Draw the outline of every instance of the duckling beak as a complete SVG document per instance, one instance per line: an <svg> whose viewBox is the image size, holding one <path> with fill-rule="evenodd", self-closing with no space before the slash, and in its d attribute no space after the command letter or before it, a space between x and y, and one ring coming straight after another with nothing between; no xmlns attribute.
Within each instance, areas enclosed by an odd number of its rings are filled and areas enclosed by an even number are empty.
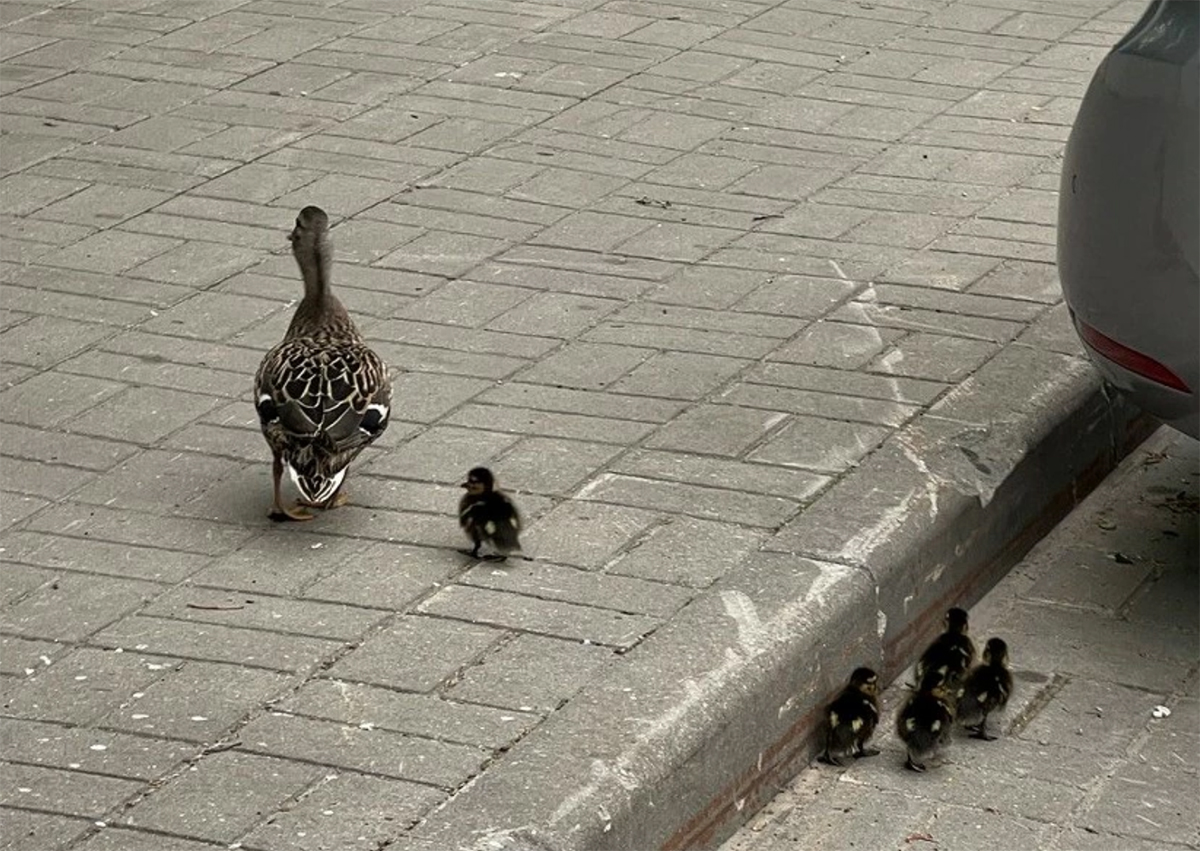
<svg viewBox="0 0 1200 851"><path fill-rule="evenodd" d="M470 487L470 483L468 482L463 482L458 486L465 489Z"/></svg>

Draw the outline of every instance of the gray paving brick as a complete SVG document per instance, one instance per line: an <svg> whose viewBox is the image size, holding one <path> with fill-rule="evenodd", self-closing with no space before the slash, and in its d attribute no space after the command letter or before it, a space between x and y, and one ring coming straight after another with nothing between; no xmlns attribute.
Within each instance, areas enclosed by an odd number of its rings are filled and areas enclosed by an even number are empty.
<svg viewBox="0 0 1200 851"><path fill-rule="evenodd" d="M206 490L240 469L241 465L237 462L186 453L185 452L145 452L101 476L74 495L78 501L114 507L153 511L179 504L196 492Z"/></svg>
<svg viewBox="0 0 1200 851"><path fill-rule="evenodd" d="M6 607L0 618L0 628L26 637L62 641L79 641L129 612L141 607L144 602L158 595L162 590L160 586L145 582L75 574L59 576L51 585L45 586L14 605Z"/></svg>
<svg viewBox="0 0 1200 851"><path fill-rule="evenodd" d="M140 801L120 818L116 823L229 844L291 798L306 789L327 771L319 766L243 753L232 752L215 754Z"/></svg>
<svg viewBox="0 0 1200 851"><path fill-rule="evenodd" d="M889 343L901 337L901 332L891 328L877 328L871 325L861 325L821 321L809 327L797 338L774 352L771 356L775 360L820 367L835 367L841 369L859 369L888 347Z"/></svg>
<svg viewBox="0 0 1200 851"><path fill-rule="evenodd" d="M479 700L510 709L548 713L559 707L614 658L612 651L602 647L525 634L496 649L467 671L448 693L457 699Z"/></svg>
<svg viewBox="0 0 1200 851"><path fill-rule="evenodd" d="M49 502L38 497L15 494L9 491L3 491L3 498L4 505L3 512L3 522L6 527L16 524L47 506Z"/></svg>
<svg viewBox="0 0 1200 851"><path fill-rule="evenodd" d="M983 364L997 352L998 348L995 344L980 340L967 339L934 334L914 333L905 337L897 343L885 354L875 359L872 366L880 371L900 376L906 376L950 383L962 380Z"/></svg>
<svg viewBox="0 0 1200 851"><path fill-rule="evenodd" d="M197 588L184 586L157 596L153 602L142 610L144 615L201 623L218 623L229 626L251 628L326 638L353 639L363 634L383 617L379 612L339 605Z"/></svg>
<svg viewBox="0 0 1200 851"><path fill-rule="evenodd" d="M710 405L695 406L659 430L644 444L652 448L728 456L739 456L749 447L759 441L786 417L778 411L763 411L727 405Z"/></svg>
<svg viewBox="0 0 1200 851"><path fill-rule="evenodd" d="M578 249L593 252L600 252L612 250L629 238L652 226L637 218L604 214L587 211L572 214L536 236L536 243L556 247Z"/></svg>
<svg viewBox="0 0 1200 851"><path fill-rule="evenodd" d="M614 416L620 419L661 423L670 420L686 406L683 402L594 391L516 382L506 382L487 391L478 398L483 402L518 407L595 416Z"/></svg>
<svg viewBox="0 0 1200 851"><path fill-rule="evenodd" d="M136 426L138 439L147 442L152 442L179 428L214 407L217 400L212 397L178 392L161 388L135 388L111 397L71 420L71 429L82 433L118 439L130 435Z"/></svg>
<svg viewBox="0 0 1200 851"><path fill-rule="evenodd" d="M768 280L736 303L735 309L768 314L804 317L815 317L823 315L856 290L853 282L837 279L784 275Z"/></svg>
<svg viewBox="0 0 1200 851"><path fill-rule="evenodd" d="M743 296L760 286L770 282L771 276L767 273L732 269L722 266L688 265L671 277L648 292L646 297L652 302L686 305L698 308L718 309L731 307Z"/></svg>
<svg viewBox="0 0 1200 851"><path fill-rule="evenodd" d="M378 261L378 265L406 270L451 276L461 275L473 267L504 250L507 246L506 241L489 238L440 232L431 232L410 242Z"/></svg>
<svg viewBox="0 0 1200 851"><path fill-rule="evenodd" d="M77 269L88 272L121 272L163 253L179 244L179 240L144 234L109 230L97 233L55 253L52 258L53 265L70 269Z"/></svg>
<svg viewBox="0 0 1200 851"><path fill-rule="evenodd" d="M60 179L27 173L19 173L6 176L0 180L0 188L11 201L8 212L15 216L25 216L57 201L87 188L88 183L77 179Z"/></svg>
<svg viewBox="0 0 1200 851"><path fill-rule="evenodd" d="M653 450L636 450L625 455L612 466L614 471L655 479L680 482L710 487L721 487L785 497L789 499L806 500L823 487L829 481L826 477L809 472L762 464L740 462L726 458Z"/></svg>
<svg viewBox="0 0 1200 851"><path fill-rule="evenodd" d="M874 293L873 289L863 294L861 300L846 303L830 315L831 319L852 322L858 322L898 329L936 334L944 333L978 341L1001 343L1011 340L1023 327L1017 322L906 306L902 304L880 303L879 299L870 298ZM1023 306L1014 306L1015 310L1028 309Z"/></svg>
<svg viewBox="0 0 1200 851"><path fill-rule="evenodd" d="M157 362L150 356L141 357L104 352L93 349L58 365L59 370L73 374L103 377L119 374L127 381L143 385L173 389L203 395L233 397L239 396L244 392L245 378L241 374L198 366L188 366L166 362Z"/></svg>
<svg viewBox="0 0 1200 851"><path fill-rule="evenodd" d="M478 771L487 754L472 746L451 744L397 734L375 728L366 728L292 716L275 712L257 718L239 732L244 748L265 755L315 762L324 765L435 785L448 789L456 788Z"/></svg>
<svg viewBox="0 0 1200 851"><path fill-rule="evenodd" d="M529 266L546 266L571 272L579 272L613 276L651 282L665 277L677 269L676 265L645 258L621 258L548 246L519 246L502 255L499 259L506 263ZM604 296L611 293L596 293ZM648 282L640 288L648 287Z"/></svg>
<svg viewBox="0 0 1200 851"><path fill-rule="evenodd" d="M656 522L657 514L639 509L571 501L567 501L553 509L522 537L525 551L541 560L587 568L599 568ZM582 539L579 533L581 526L588 529L587 540Z"/></svg>
<svg viewBox="0 0 1200 851"><path fill-rule="evenodd" d="M495 432L445 426L435 426L370 466L373 473L390 474L451 484L459 484L468 469L498 454L518 441L518 437Z"/></svg>
<svg viewBox="0 0 1200 851"><path fill-rule="evenodd" d="M735 405L874 424L896 428L920 413L921 407L892 400L876 400L855 396L771 386L753 383L739 383L721 394L718 401Z"/></svg>
<svg viewBox="0 0 1200 851"><path fill-rule="evenodd" d="M592 174L557 168L547 168L533 178L513 188L508 192L508 196L520 200L532 200L539 203L578 206L591 204L623 185L625 180L616 176Z"/></svg>
<svg viewBox="0 0 1200 851"><path fill-rule="evenodd" d="M53 249L52 245L36 241L20 239L10 239L6 241L4 259L8 262L25 264L33 262L44 256L48 255Z"/></svg>
<svg viewBox="0 0 1200 851"><path fill-rule="evenodd" d="M94 572L162 582L176 582L195 572L208 562L208 557L182 552L172 552L169 559L163 558L163 551L144 546L131 546L126 543L118 544L84 538L72 538L26 532L20 532L8 537L5 544L6 554L10 560L51 568L62 568L77 572Z"/></svg>
<svg viewBox="0 0 1200 851"><path fill-rule="evenodd" d="M1078 337L1066 303L1060 303L1049 310L1018 337L1018 342L1041 349L1086 358L1086 353Z"/></svg>
<svg viewBox="0 0 1200 851"><path fill-rule="evenodd" d="M5 790L0 795L0 803L38 809L51 812L98 818L112 807L131 797L145 787L142 782L80 772L28 765L6 764L5 769Z"/></svg>
<svg viewBox="0 0 1200 851"><path fill-rule="evenodd" d="M662 481L618 474L606 474L587 493L587 498L601 501L686 514L707 519L719 519L754 526L775 527L796 512L797 504L787 499L705 486Z"/></svg>
<svg viewBox="0 0 1200 851"><path fill-rule="evenodd" d="M136 733L204 743L220 739L224 732L260 708L274 695L289 688L294 682L285 675L221 664L190 661L169 665L163 677L132 694L97 722L102 726Z"/></svg>
<svg viewBox="0 0 1200 851"><path fill-rule="evenodd" d="M546 292L537 294L490 322L488 327L494 330L522 333L532 330L540 335L567 338L572 338L600 321L620 305L619 301L578 295Z"/></svg>
<svg viewBox="0 0 1200 851"><path fill-rule="evenodd" d="M557 565L532 562L512 563L501 566L485 564L477 565L458 580L465 584L542 598L577 603L588 606L667 618L692 598L692 592L659 583L602 574Z"/></svg>
<svg viewBox="0 0 1200 851"><path fill-rule="evenodd" d="M516 740L541 720L537 715L448 700L432 695L418 695L354 683L316 679L277 705L280 710L295 714L334 721L354 726L367 726L452 743L465 744L487 749L503 748Z"/></svg>
<svg viewBox="0 0 1200 851"><path fill-rule="evenodd" d="M850 371L777 362L769 362L757 367L746 376L747 381L826 393L837 393L853 396L919 405L927 404L935 400L947 388L944 384L916 379L868 374Z"/></svg>
<svg viewBox="0 0 1200 851"><path fill-rule="evenodd" d="M67 647L57 643L25 639L13 636L2 636L0 640L0 650L4 651L0 659L0 672L14 679L9 681L15 687L15 678L30 676L49 660L50 664L67 652ZM5 702L6 709L9 702L6 698Z"/></svg>
<svg viewBox="0 0 1200 851"><path fill-rule="evenodd" d="M717 156L706 153L690 153L674 159L668 164L646 174L643 179L649 183L706 190L722 189L755 169L755 165L730 156Z"/></svg>
<svg viewBox="0 0 1200 851"><path fill-rule="evenodd" d="M122 649L126 652L140 649L150 653L227 663L287 672L308 671L338 650L342 642L212 624L192 623L137 616L131 616L113 625L94 636L94 642L100 646Z"/></svg>
<svg viewBox="0 0 1200 851"><path fill-rule="evenodd" d="M656 377L648 380L653 384L660 372L678 371L683 375L692 374L692 380L702 384L721 374L728 376L739 369L736 358L757 358L763 356L778 344L778 339L767 336L754 336L710 329L681 327L662 324L654 325L643 322L631 323L608 321L586 334L585 339L600 342L674 350L688 355L667 358L664 367L658 367L654 359L643 365L642 373L651 372ZM696 391L685 382L682 386L690 392ZM653 314L646 314L645 319L654 319ZM660 320L664 308L659 308ZM670 322L670 310L666 318Z"/></svg>
<svg viewBox="0 0 1200 851"><path fill-rule="evenodd" d="M0 602L7 606L42 586L52 581L53 574L30 567L15 564L11 564L0 586Z"/></svg>
<svg viewBox="0 0 1200 851"><path fill-rule="evenodd" d="M42 368L52 366L112 333L112 329L102 325L92 325L56 317L36 316L27 321L0 334L0 344L14 361Z"/></svg>
<svg viewBox="0 0 1200 851"><path fill-rule="evenodd" d="M681 224L659 223L623 242L617 247L620 253L636 256L656 257L662 259L688 262L697 261L738 237L739 232L729 228L719 227L704 227L699 224ZM721 225L725 222L713 222Z"/></svg>
<svg viewBox="0 0 1200 851"><path fill-rule="evenodd" d="M55 426L74 419L82 412L119 392L123 386L110 381L86 378L54 372L44 372L0 393L0 406L7 421L37 427Z"/></svg>
<svg viewBox="0 0 1200 851"><path fill-rule="evenodd" d="M515 43L507 48L506 53L522 56L528 56L553 62L579 64L585 63L603 68L628 73L644 69L669 55L671 49L648 45L638 45L625 41L616 41L564 34L549 34L536 42L524 41Z"/></svg>
<svg viewBox="0 0 1200 851"><path fill-rule="evenodd" d="M465 626L461 623L434 618L406 615L338 661L328 672L331 677L386 686L410 691L429 692L439 687L499 640L502 631L479 625Z"/></svg>
<svg viewBox="0 0 1200 851"><path fill-rule="evenodd" d="M997 268L1001 262L999 258L964 254L950 254L933 251L922 251L890 269L881 277L882 281L940 287L948 289L963 290L981 277Z"/></svg>
<svg viewBox="0 0 1200 851"><path fill-rule="evenodd" d="M5 845L7 851L38 851L55 846L64 846L93 827L91 822L80 818L55 815L28 810L4 807L2 812L6 828Z"/></svg>
<svg viewBox="0 0 1200 851"><path fill-rule="evenodd" d="M59 246L67 245L85 237L90 233L90 228L83 226L32 218L24 218L18 219L7 216L3 219L13 239Z"/></svg>
<svg viewBox="0 0 1200 851"><path fill-rule="evenodd" d="M162 677L170 661L162 659L148 660L133 653L115 653L86 647L52 660L52 664L15 683L4 703L5 712L13 716L42 721L53 721L76 725L91 724L133 694Z"/></svg>
<svg viewBox="0 0 1200 851"><path fill-rule="evenodd" d="M395 839L404 828L443 798L438 791L406 782L344 772L321 784L299 802L249 834L245 840L248 847L267 849L295 849L299 851L314 851L334 847L346 849L374 849ZM379 812L388 813L381 820Z"/></svg>
<svg viewBox="0 0 1200 851"><path fill-rule="evenodd" d="M84 322L123 326L136 324L154 313L150 308L143 304L101 299L84 295L47 289L39 289L22 286L0 285L0 293L10 310L20 310L31 314L50 315ZM57 258L62 252L54 250L43 259L49 260Z"/></svg>
<svg viewBox="0 0 1200 851"><path fill-rule="evenodd" d="M889 434L888 430L882 427L797 415L777 434L749 455L751 459L771 463L804 467L820 471L839 472L854 466L860 459L874 449Z"/></svg>
<svg viewBox="0 0 1200 851"><path fill-rule="evenodd" d="M9 174L73 148L76 144L68 139L12 133L7 135L5 162L0 170L4 174Z"/></svg>
<svg viewBox="0 0 1200 851"><path fill-rule="evenodd" d="M529 298L529 290L492 284L463 281L451 281L430 294L424 296L398 311L397 316L422 322L440 322L455 325L466 325L479 326L498 316L509 308Z"/></svg>
<svg viewBox="0 0 1200 851"><path fill-rule="evenodd" d="M452 569L436 552L416 547L377 544L356 555L353 561L305 588L305 597L322 600L335 600L359 606L383 606L399 611L426 593L428 588L445 579Z"/></svg>
<svg viewBox="0 0 1200 851"><path fill-rule="evenodd" d="M128 304L122 311L119 302L107 301L105 305L96 304L93 316L86 316L82 306L76 311L54 301L28 298L36 295L38 290L57 290L62 293L95 296L106 299L119 299L157 307L165 307L187 297L188 290L166 284L132 280L114 275L98 275L76 270L67 275L49 266L23 266L9 278L23 289L7 289L7 293L19 295L7 303L14 306L25 298L36 313L78 313L77 319L114 324L132 323L143 317L142 311L133 312Z"/></svg>
<svg viewBox="0 0 1200 851"><path fill-rule="evenodd" d="M525 409L489 405L471 404L460 408L444 419L447 425L478 429L489 429L523 435L535 435L603 443L628 444L641 439L653 430L649 424L609 418L594 417L552 412L538 412Z"/></svg>
<svg viewBox="0 0 1200 851"><path fill-rule="evenodd" d="M646 360L624 378L612 385L613 391L638 395L648 395L668 398L697 400L706 396L746 367L747 361L728 357L690 352L660 352ZM681 337L699 340L699 345L713 342L710 334L676 331L668 335L677 339ZM652 340L657 329L653 326L640 326L633 339L648 342ZM734 344L751 338L724 335L729 345L712 347L737 351L739 347ZM771 346L769 341L758 339L759 350L763 355ZM755 349L746 352L746 348L739 348L742 353L753 354ZM599 333L603 334L608 329L601 329Z"/></svg>
<svg viewBox="0 0 1200 851"><path fill-rule="evenodd" d="M506 367L521 363L517 359L535 359L554 349L559 343L555 339L524 334L517 334L397 319L372 325L367 339L393 340L409 344L459 352L468 355L478 353L507 356L490 358L490 362L500 365L489 369L484 367L480 370L488 377ZM482 365L489 363L489 359L473 359L472 362ZM418 369L436 371L419 365Z"/></svg>
<svg viewBox="0 0 1200 851"><path fill-rule="evenodd" d="M197 753L198 748L194 745L120 733L64 726L34 721L7 718L0 722L0 736L8 759L27 764L149 781L155 780Z"/></svg>
<svg viewBox="0 0 1200 851"><path fill-rule="evenodd" d="M494 466L494 471L505 487L519 491L563 495L569 494L622 450L610 444L582 441L534 437L523 440L507 450Z"/></svg>
<svg viewBox="0 0 1200 851"><path fill-rule="evenodd" d="M647 359L652 353L651 349L619 345L607 345L602 343L572 342L520 374L520 381L579 389L597 389L607 387Z"/></svg>
<svg viewBox="0 0 1200 851"><path fill-rule="evenodd" d="M716 252L707 259L710 263L738 268L804 276L825 276L831 271L830 258L817 256L815 251L796 253L798 249L818 246L803 246L798 244L801 238L789 237L785 240L770 234L752 234ZM872 247L870 259L843 257L838 258L839 265L849 280L871 279L893 262L900 249L891 249L892 255L883 247ZM838 243L825 243L823 250L845 253L845 248L834 248ZM781 247L785 241L791 244L785 249Z"/></svg>
<svg viewBox="0 0 1200 851"><path fill-rule="evenodd" d="M643 615L632 614L476 587L453 585L443 589L418 605L419 611L444 617L516 629L523 631L574 639L590 643L629 648L659 624L658 619Z"/></svg>

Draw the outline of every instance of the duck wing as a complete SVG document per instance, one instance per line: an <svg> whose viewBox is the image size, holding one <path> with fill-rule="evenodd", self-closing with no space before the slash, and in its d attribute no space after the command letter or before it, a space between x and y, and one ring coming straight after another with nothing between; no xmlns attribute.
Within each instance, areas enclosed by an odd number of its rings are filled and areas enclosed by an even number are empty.
<svg viewBox="0 0 1200 851"><path fill-rule="evenodd" d="M273 432L286 441L320 445L323 454L330 456L348 455L345 464L364 447L378 438L387 427L390 412L391 390L385 365L375 352L360 341L350 340L336 342L311 338L294 338L283 342L268 353L260 366L255 383L256 406L264 433L271 441Z"/></svg>

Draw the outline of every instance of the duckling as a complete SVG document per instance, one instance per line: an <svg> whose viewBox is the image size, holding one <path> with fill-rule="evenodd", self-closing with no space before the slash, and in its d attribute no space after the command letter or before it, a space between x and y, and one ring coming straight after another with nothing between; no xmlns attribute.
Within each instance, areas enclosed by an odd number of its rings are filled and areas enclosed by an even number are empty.
<svg viewBox="0 0 1200 851"><path fill-rule="evenodd" d="M829 705L827 709L828 730L825 751L819 760L842 767L842 758L849 755L859 758L877 755L880 750L864 748L874 731L879 719L878 695L879 691L878 675L871 668L859 667L852 672L848 683Z"/></svg>
<svg viewBox="0 0 1200 851"><path fill-rule="evenodd" d="M502 559L510 552L521 549L519 534L521 527L521 518L515 503L503 492L497 488L495 479L490 470L484 467L475 467L468 472L466 480L460 486L467 491L461 499L459 505L459 523L467 535L473 540L474 546L470 553L471 557L478 558L482 542L489 542L500 554L497 558Z"/></svg>
<svg viewBox="0 0 1200 851"><path fill-rule="evenodd" d="M347 467L364 448L379 438L387 427L391 402L391 387L384 362L364 342L343 304L330 291L332 247L328 237L328 215L315 205L301 209L289 238L303 277L305 291L282 342L267 352L256 374L254 392L261 429L273 455L273 507L269 515L275 521L309 521L313 514L282 506L280 481L285 468L302 495L300 505L329 509L347 501L342 488Z"/></svg>
<svg viewBox="0 0 1200 851"><path fill-rule="evenodd" d="M918 660L915 669L915 676L918 683L922 682L928 673L935 670L944 671L948 685L953 688L974 662L976 651L975 645L968 634L968 615L965 610L956 607L948 610L944 618L945 631L930 644Z"/></svg>
<svg viewBox="0 0 1200 851"><path fill-rule="evenodd" d="M912 693L897 715L897 735L906 744L907 751L906 768L920 773L926 770L925 759L934 754L949 737L955 717L953 695L945 673L937 668L929 671L921 681L916 691Z"/></svg>
<svg viewBox="0 0 1200 851"><path fill-rule="evenodd" d="M1013 676L1008 667L1008 651L1006 641L993 637L988 639L982 654L982 663L969 671L962 685L957 707L957 716L972 737L987 741L996 740L996 736L988 734L986 726L989 713L1003 708L1007 703L1013 687Z"/></svg>

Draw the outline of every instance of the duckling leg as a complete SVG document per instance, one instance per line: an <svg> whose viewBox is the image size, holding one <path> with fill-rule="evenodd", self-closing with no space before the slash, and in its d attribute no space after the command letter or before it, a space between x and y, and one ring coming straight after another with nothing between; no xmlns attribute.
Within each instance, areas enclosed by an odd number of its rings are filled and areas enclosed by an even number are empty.
<svg viewBox="0 0 1200 851"><path fill-rule="evenodd" d="M993 741L997 739L997 736L989 734L986 726L987 716L985 715L979 724L967 727L970 737L979 739L985 741Z"/></svg>
<svg viewBox="0 0 1200 851"><path fill-rule="evenodd" d="M285 508L282 503L281 482L284 466L281 456L275 454L273 462L273 506L267 517L276 522L297 521L305 521L313 519L313 515L294 509Z"/></svg>
<svg viewBox="0 0 1200 851"><path fill-rule="evenodd" d="M844 767L844 763L838 757L834 757L828 748L827 748L825 752L818 757L818 761L822 763L839 767Z"/></svg>
<svg viewBox="0 0 1200 851"><path fill-rule="evenodd" d="M869 758L880 754L880 750L875 748L866 748L860 743L855 754L854 754L856 758Z"/></svg>
<svg viewBox="0 0 1200 851"><path fill-rule="evenodd" d="M910 752L906 760L905 767L908 769L918 773L926 771L926 766L922 763L914 762L911 752Z"/></svg>

